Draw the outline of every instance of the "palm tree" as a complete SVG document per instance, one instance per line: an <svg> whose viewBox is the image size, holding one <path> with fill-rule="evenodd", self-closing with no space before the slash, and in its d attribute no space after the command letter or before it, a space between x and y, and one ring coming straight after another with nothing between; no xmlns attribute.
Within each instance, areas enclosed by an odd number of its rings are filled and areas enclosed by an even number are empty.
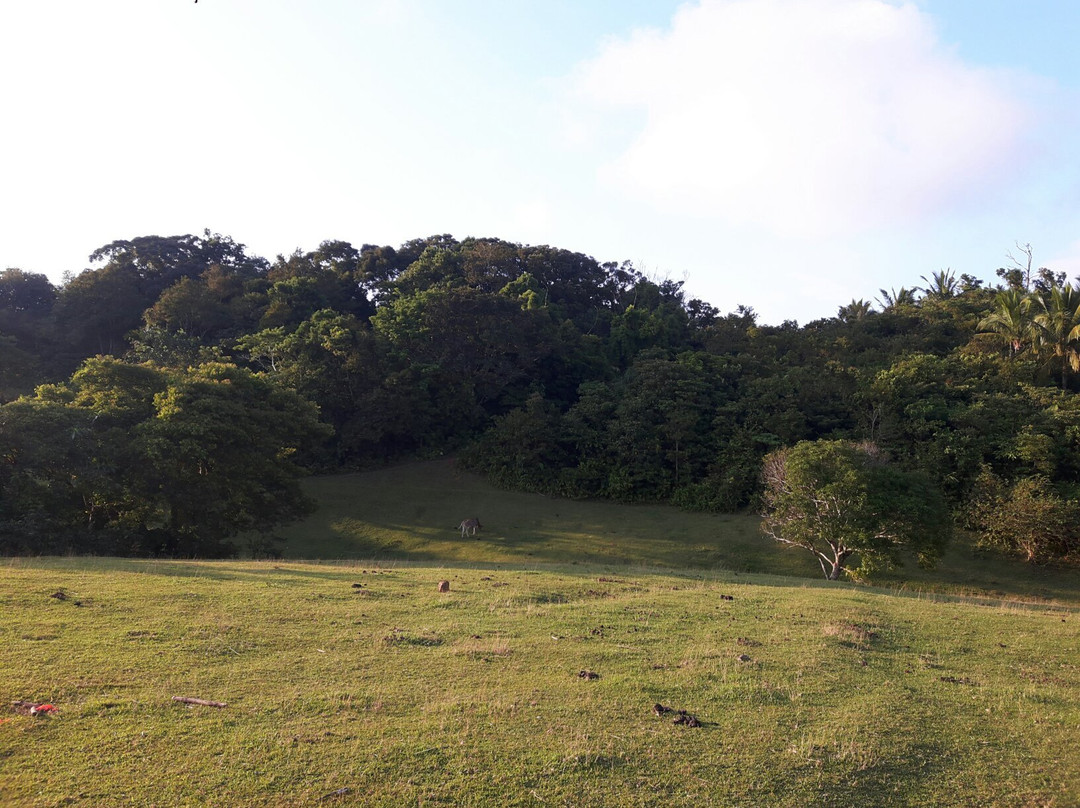
<svg viewBox="0 0 1080 808"><path fill-rule="evenodd" d="M921 275L921 279L928 284L921 289L928 297L943 300L949 299L955 296L959 287L959 283L951 269L946 269L932 274L931 279Z"/></svg>
<svg viewBox="0 0 1080 808"><path fill-rule="evenodd" d="M1034 296L1036 312L1033 319L1040 347L1061 364L1061 386L1063 390L1067 389L1069 371L1080 371L1080 290L1070 284L1062 285L1054 284L1047 292Z"/></svg>
<svg viewBox="0 0 1080 808"><path fill-rule="evenodd" d="M879 304L886 310L892 310L904 306L914 305L916 302L916 290L912 290L902 287L898 290L895 289L891 290L880 289L882 297L878 299Z"/></svg>
<svg viewBox="0 0 1080 808"><path fill-rule="evenodd" d="M873 312L871 304L867 301L863 299L852 299L851 303L845 306L840 307L838 313L838 318L845 322L850 322L863 319Z"/></svg>
<svg viewBox="0 0 1080 808"><path fill-rule="evenodd" d="M995 297L993 312L981 320L978 327L981 332L993 334L1008 347L1010 357L1015 357L1035 341L1035 328L1031 312L1032 298L1020 289L1011 288L999 291Z"/></svg>

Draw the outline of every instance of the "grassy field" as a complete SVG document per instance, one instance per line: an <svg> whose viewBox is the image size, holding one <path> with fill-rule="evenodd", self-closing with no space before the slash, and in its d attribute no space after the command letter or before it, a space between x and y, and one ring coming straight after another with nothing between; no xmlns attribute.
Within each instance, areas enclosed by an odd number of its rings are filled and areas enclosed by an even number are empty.
<svg viewBox="0 0 1080 808"><path fill-rule="evenodd" d="M281 531L283 557L294 559L432 561L453 564L497 563L535 565L549 563L610 564L781 575L816 579L822 576L817 562L804 551L785 548L759 533L757 517L687 513L670 507L567 500L496 490L480 477L462 471L449 459L396 466L375 472L310 479L306 487L320 505L317 514ZM1007 598L1030 598L1080 603L1080 570L1024 564L976 551L959 535L935 570L926 571L911 564L874 582L883 587ZM469 516L478 516L484 527L476 537L462 541L456 525Z"/></svg>
<svg viewBox="0 0 1080 808"><path fill-rule="evenodd" d="M943 806L1057 808L1080 805L1080 587L1070 570L1031 570L1001 559L977 558L969 569L960 547L938 573L912 584L895 578L880 589L819 581L811 564L758 538L751 519L680 514L663 508L630 508L505 494L441 462L311 482L322 509L288 532L284 552L348 560L191 562L64 558L0 559L0 680L5 698L52 702L60 712L47 718L0 713L0 806L338 806ZM453 525L473 514L485 524L480 539L461 540ZM226 708L184 705L175 696L226 702Z"/></svg>
<svg viewBox="0 0 1080 808"><path fill-rule="evenodd" d="M2 569L0 678L10 698L50 701L61 711L52 718L7 715L0 726L0 805L390 805L1071 806L1080 802L1080 664L1077 611L1059 606L977 605L730 574L659 574L620 566L604 570L335 565L280 562L178 562L44 559L7 561ZM676 725L672 713L653 714L655 703L690 712L702 726ZM227 708L189 707L171 700L175 695L227 702Z"/></svg>

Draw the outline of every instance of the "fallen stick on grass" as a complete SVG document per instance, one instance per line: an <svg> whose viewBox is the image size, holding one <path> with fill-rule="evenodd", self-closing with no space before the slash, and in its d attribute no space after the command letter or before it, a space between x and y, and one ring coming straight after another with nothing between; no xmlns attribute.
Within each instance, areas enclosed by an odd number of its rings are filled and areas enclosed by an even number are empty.
<svg viewBox="0 0 1080 808"><path fill-rule="evenodd" d="M223 708L227 707L227 703L220 702L188 697L174 696L171 700L187 704Z"/></svg>

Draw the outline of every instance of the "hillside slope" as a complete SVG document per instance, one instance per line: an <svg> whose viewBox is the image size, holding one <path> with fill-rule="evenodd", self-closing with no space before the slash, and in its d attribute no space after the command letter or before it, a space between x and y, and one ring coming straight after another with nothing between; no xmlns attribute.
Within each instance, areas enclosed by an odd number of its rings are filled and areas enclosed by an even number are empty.
<svg viewBox="0 0 1080 808"><path fill-rule="evenodd" d="M744 573L762 573L820 579L820 567L806 552L782 547L760 533L756 516L690 513L665 505L624 505L608 502L569 500L496 489L480 476L461 470L451 458L437 460L397 465L371 472L310 478L305 487L320 506L314 516L278 531L287 541L279 548L285 558L437 561L458 564L616 564L676 569L723 570ZM1012 598L1077 601L1077 568L1031 565L974 550L961 534L934 570L921 570L912 562L874 582L886 587ZM463 539L457 526L466 517L478 517L483 527L476 536Z"/></svg>

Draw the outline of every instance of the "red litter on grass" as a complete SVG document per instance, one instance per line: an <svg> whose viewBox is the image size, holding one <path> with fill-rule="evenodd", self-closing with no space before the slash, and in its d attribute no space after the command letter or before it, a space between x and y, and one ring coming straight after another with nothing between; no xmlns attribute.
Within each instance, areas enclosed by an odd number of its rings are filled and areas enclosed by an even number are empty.
<svg viewBox="0 0 1080 808"><path fill-rule="evenodd" d="M27 701L17 700L12 703L13 709L20 714L36 716L41 715L57 714L59 711L54 705L46 703L38 703Z"/></svg>

